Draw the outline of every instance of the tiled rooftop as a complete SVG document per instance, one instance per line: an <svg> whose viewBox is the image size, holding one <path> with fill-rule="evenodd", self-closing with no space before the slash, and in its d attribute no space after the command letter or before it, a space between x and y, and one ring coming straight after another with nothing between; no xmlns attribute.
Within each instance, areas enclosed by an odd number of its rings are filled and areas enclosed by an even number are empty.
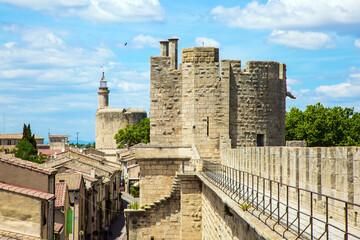
<svg viewBox="0 0 360 240"><path fill-rule="evenodd" d="M65 201L67 189L67 186L65 182L56 182L55 185L55 197L56 195L55 203L55 207L63 207L65 205Z"/></svg>
<svg viewBox="0 0 360 240"><path fill-rule="evenodd" d="M0 190L17 193L24 195L33 197L45 200L49 200L53 198L56 195L42 191L34 189L18 186L19 185L9 184L4 182L0 182Z"/></svg>
<svg viewBox="0 0 360 240"><path fill-rule="evenodd" d="M0 229L0 239L3 240L38 240L42 239L40 237L36 237L22 234L23 233L17 233L4 230Z"/></svg>
<svg viewBox="0 0 360 240"><path fill-rule="evenodd" d="M0 154L0 162L2 162L13 165L31 170L49 175L55 174L57 171L56 169L48 167L42 164L39 164L25 160L20 159L8 154Z"/></svg>
<svg viewBox="0 0 360 240"><path fill-rule="evenodd" d="M62 150L60 149L38 149L38 152L44 155L51 156L49 155L54 155L55 153L58 154L62 152Z"/></svg>
<svg viewBox="0 0 360 240"><path fill-rule="evenodd" d="M23 136L23 134L21 133L19 134L0 134L0 139L21 139ZM45 139L39 136L35 135L35 139Z"/></svg>
<svg viewBox="0 0 360 240"><path fill-rule="evenodd" d="M62 174L57 174L55 177L55 181L58 182L64 181L67 185L69 190L79 190L81 186L82 179L82 175L78 173L60 173Z"/></svg>

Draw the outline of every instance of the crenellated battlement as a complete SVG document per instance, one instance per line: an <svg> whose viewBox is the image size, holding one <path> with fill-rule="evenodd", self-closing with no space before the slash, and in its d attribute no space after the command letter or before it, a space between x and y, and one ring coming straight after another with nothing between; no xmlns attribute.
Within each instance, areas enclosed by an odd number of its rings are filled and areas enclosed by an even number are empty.
<svg viewBox="0 0 360 240"><path fill-rule="evenodd" d="M160 57L151 57L151 85L150 89L151 143L158 143L164 142L173 143L196 144L202 157L206 159L219 159L219 143L220 135L225 134L231 139L233 148L243 146L278 146L285 145L285 108L286 86L286 64L270 61L246 61L246 68L241 68L241 60L221 60L221 67L219 61L219 49L212 47L194 47L182 49L182 59L179 70L177 70L177 39L171 39L160 42Z"/></svg>
<svg viewBox="0 0 360 240"><path fill-rule="evenodd" d="M183 48L182 51L182 63L206 63L219 62L219 50L218 48L210 47L193 47L191 48Z"/></svg>

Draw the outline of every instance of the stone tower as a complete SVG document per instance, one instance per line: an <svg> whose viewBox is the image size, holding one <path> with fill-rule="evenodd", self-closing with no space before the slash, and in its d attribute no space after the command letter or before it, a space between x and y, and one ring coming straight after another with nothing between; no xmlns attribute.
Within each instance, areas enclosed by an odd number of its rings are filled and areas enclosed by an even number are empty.
<svg viewBox="0 0 360 240"><path fill-rule="evenodd" d="M151 119L150 135L152 143L189 144L195 144L202 158L210 159L219 157L219 149L220 135L230 138L234 148L242 146L278 146L285 145L285 131L286 69L285 65L276 62L248 61L245 69L241 69L241 60L222 60L220 70L219 55L219 49L211 47L195 47L182 49L182 60L178 70L177 65L177 39L169 39L169 41L160 41L160 57L151 57L150 113Z"/></svg>
<svg viewBox="0 0 360 240"><path fill-rule="evenodd" d="M104 72L102 74L102 79L101 77L99 89L97 92L98 94L98 108L101 109L107 107L109 104L109 95L110 91L108 90L107 83L105 79Z"/></svg>
<svg viewBox="0 0 360 240"><path fill-rule="evenodd" d="M102 77L100 81L100 86L98 92L98 108L96 112L95 126L96 148L104 150L109 149L113 149L117 147L114 137L118 130L126 127L127 123L128 125L138 124L140 120L147 117L146 111L141 109L122 109L114 108L109 106L109 90L103 73Z"/></svg>

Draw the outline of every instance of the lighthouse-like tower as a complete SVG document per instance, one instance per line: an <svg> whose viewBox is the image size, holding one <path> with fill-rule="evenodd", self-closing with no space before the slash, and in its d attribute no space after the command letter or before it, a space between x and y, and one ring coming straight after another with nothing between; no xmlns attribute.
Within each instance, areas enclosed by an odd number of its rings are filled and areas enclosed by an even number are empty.
<svg viewBox="0 0 360 240"><path fill-rule="evenodd" d="M108 90L107 83L105 79L104 72L102 74L102 79L101 77L99 89L97 92L98 94L98 108L101 109L102 109L108 106L109 104L109 95L110 91Z"/></svg>
<svg viewBox="0 0 360 240"><path fill-rule="evenodd" d="M115 134L121 129L125 128L127 125L138 124L140 120L147 117L146 111L141 109L134 109L130 108L126 109L122 108L114 108L109 105L109 94L110 92L107 86L107 82L105 79L104 73L103 71L98 92L98 108L96 112L95 121L95 126L96 148L101 150L108 154L112 154L115 156L114 150L117 146L116 142L114 138ZM114 161L116 159L114 156Z"/></svg>

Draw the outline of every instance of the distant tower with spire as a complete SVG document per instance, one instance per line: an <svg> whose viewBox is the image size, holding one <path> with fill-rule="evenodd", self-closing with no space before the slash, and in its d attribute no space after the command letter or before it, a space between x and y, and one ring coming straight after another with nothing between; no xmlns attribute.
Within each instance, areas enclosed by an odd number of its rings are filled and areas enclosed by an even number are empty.
<svg viewBox="0 0 360 240"><path fill-rule="evenodd" d="M100 81L100 85L98 91L98 108L96 112L95 119L95 136L96 148L103 151L107 154L114 155L114 150L117 146L114 136L119 131L117 130L125 128L129 123L129 125L138 124L140 120L147 117L146 111L142 109L122 108L114 108L109 105L109 91L105 77L104 72L102 72L102 77ZM114 156L114 162L116 159Z"/></svg>
<svg viewBox="0 0 360 240"><path fill-rule="evenodd" d="M108 106L109 104L109 95L110 91L108 90L107 83L105 79L105 76L103 71L102 73L102 77L100 81L100 84L98 92L97 90L98 96L98 108L101 109L102 109Z"/></svg>

